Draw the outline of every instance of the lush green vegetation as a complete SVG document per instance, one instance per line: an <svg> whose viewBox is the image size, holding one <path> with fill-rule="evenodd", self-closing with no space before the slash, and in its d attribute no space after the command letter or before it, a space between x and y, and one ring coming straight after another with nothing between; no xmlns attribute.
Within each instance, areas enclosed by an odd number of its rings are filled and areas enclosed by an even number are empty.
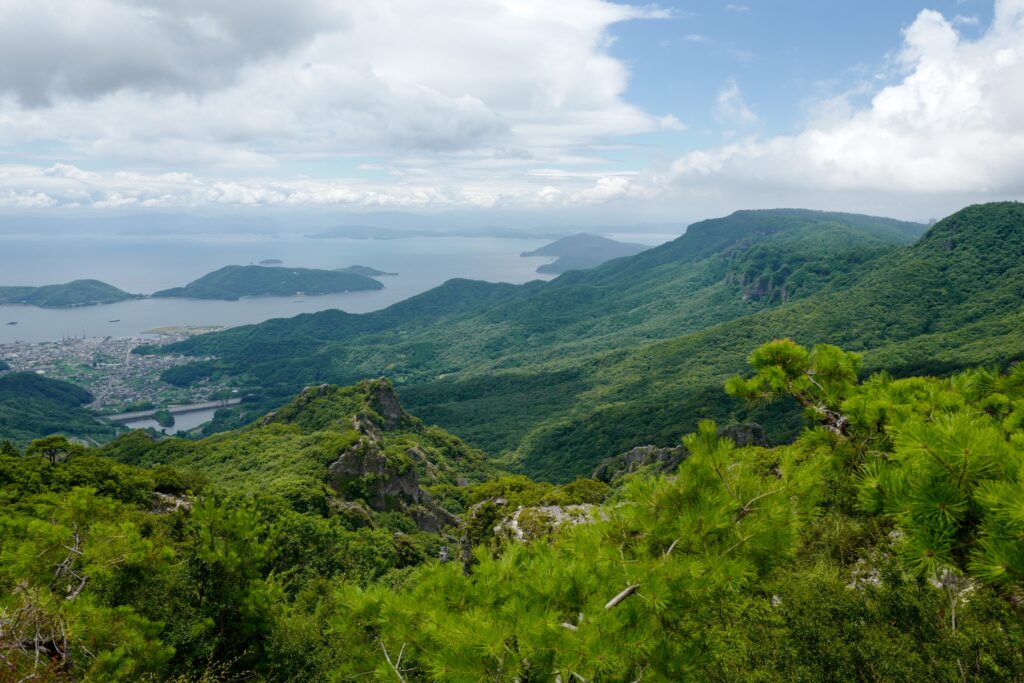
<svg viewBox="0 0 1024 683"><path fill-rule="evenodd" d="M383 311L360 316L328 312L196 337L171 348L187 353L217 356L216 370L238 375L256 401L216 421L211 430L237 426L279 403L306 384L325 382L348 383L384 373L393 378L412 410L494 454L505 453L507 465L538 476L565 481L589 472L604 458L643 442L669 445L707 416L724 422L751 419L763 423L774 440L792 436L798 423L793 413L750 411L725 399L717 388L753 348L774 336L793 335L808 342L843 335L843 342L864 350L877 344L878 333L868 330L860 309L864 305L896 329L904 313L885 299L902 299L931 310L937 319L960 301L935 296L921 300L915 267L931 258L929 240L908 246L925 229L920 225L856 215L789 210L738 212L729 217L695 224L678 240L588 271L567 273L553 281L517 287L455 281ZM989 218L1024 232L1018 209L1013 204L978 208L977 232L989 230ZM915 337L917 330L906 328L891 337L892 343ZM1003 247L1011 253L1021 246L1020 238ZM955 249L944 258L960 258Z"/></svg>
<svg viewBox="0 0 1024 683"><path fill-rule="evenodd" d="M155 411L153 415L153 418L161 427L166 428L174 426L175 420L173 416L169 411L164 409Z"/></svg>
<svg viewBox="0 0 1024 683"><path fill-rule="evenodd" d="M130 299L140 298L141 295L127 293L109 284L97 280L85 279L62 284L33 287L5 286L0 288L0 304L17 304L30 305L47 308L62 308L114 303Z"/></svg>
<svg viewBox="0 0 1024 683"><path fill-rule="evenodd" d="M197 442L161 441L135 431L99 451L52 439L36 443L23 454L7 446L0 458L0 641L4 675L93 680L500 681L549 680L737 681L1003 681L1024 678L1024 628L1019 597L1024 589L1024 365L1002 373L976 368L944 379L876 374L859 382L862 357L827 345L809 349L777 340L751 354L752 374L730 378L726 389L741 401L791 404L807 418L806 428L787 446L738 448L707 420L682 440L688 455L670 477L642 471L625 477L614 490L592 479L559 486L485 472L479 454L401 411L389 384L380 380L346 388L316 387L251 427ZM332 478L331 460L363 455L371 444L400 470L410 440L429 454L406 462L463 523L439 534L418 531L413 509L374 509L372 494ZM285 478L320 487L329 504L314 503Z"/></svg>
<svg viewBox="0 0 1024 683"><path fill-rule="evenodd" d="M559 239L545 246L532 251L522 253L523 257L540 256L554 257L556 261L537 267L537 272L559 274L572 270L583 270L593 268L613 259L635 255L649 248L645 245L620 242L599 236L580 233Z"/></svg>
<svg viewBox="0 0 1024 683"><path fill-rule="evenodd" d="M118 428L97 420L95 416L82 407L94 399L89 392L70 383L51 379L29 372L11 372L0 376L0 439L23 445L34 439L53 434L64 434L95 443L108 440L116 435Z"/></svg>
<svg viewBox="0 0 1024 683"><path fill-rule="evenodd" d="M311 295L382 289L383 285L377 281L360 274L315 269L232 265L207 274L185 286L154 292L153 297L181 297L186 298L235 300L241 297L254 296L289 296L301 293Z"/></svg>

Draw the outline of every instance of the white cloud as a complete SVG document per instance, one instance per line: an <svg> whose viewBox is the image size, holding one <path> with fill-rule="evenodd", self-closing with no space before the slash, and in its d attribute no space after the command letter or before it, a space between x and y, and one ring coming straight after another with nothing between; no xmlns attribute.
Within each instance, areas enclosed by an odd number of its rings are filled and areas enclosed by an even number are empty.
<svg viewBox="0 0 1024 683"><path fill-rule="evenodd" d="M358 3L306 0L285 3L184 0L7 0L0 30L0 151L12 155L32 142L65 148L68 159L115 161L135 167L267 170L288 159L367 155L396 157L414 151L440 156L468 152L548 161L602 139L676 126L671 117L658 118L623 100L629 74L624 64L608 54L608 28L617 22L672 16L655 6L638 7L599 0L478 0L470 4L460 0L378 0Z"/></svg>
<svg viewBox="0 0 1024 683"><path fill-rule="evenodd" d="M996 20L983 36L974 41L964 40L951 22L935 11L923 11L904 33L904 44L899 57L904 73L901 80L878 91L866 108L834 107L797 135L762 139L752 138L719 148L689 153L674 162L670 175L675 187L690 192L728 194L756 191L782 193L799 189L810 195L815 191L931 194L966 193L999 195L1024 193L1024 0L996 0Z"/></svg>
<svg viewBox="0 0 1024 683"><path fill-rule="evenodd" d="M758 117L748 106L743 97L738 84L734 78L730 78L720 90L716 99L716 113L718 117L727 123L744 126L753 124L758 122Z"/></svg>

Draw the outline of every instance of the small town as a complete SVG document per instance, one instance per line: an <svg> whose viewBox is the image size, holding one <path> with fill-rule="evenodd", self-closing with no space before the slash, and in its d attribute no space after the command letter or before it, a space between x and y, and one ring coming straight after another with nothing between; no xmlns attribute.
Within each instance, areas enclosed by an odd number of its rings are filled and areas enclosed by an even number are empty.
<svg viewBox="0 0 1024 683"><path fill-rule="evenodd" d="M30 343L22 342L0 345L0 359L6 362L12 370L34 372L47 377L71 382L93 393L94 401L87 407L102 413L116 413L174 404L188 404L206 401L225 388L217 383L206 383L186 388L176 387L160 380L160 375L165 369L196 360L179 354L165 355L134 355L131 350L143 344L168 344L185 338L191 334L187 331L173 331L150 337L68 337L59 341Z"/></svg>

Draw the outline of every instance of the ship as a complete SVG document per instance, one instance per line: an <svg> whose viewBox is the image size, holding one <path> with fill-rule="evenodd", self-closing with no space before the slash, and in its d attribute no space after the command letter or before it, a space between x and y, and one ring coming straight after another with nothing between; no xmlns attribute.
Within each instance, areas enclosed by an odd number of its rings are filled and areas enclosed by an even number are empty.
<svg viewBox="0 0 1024 683"><path fill-rule="evenodd" d="M8 325L16 325L19 323L16 321L11 321L6 323Z"/></svg>
<svg viewBox="0 0 1024 683"><path fill-rule="evenodd" d="M113 319L108 321L110 323L119 323L120 321L120 319Z"/></svg>

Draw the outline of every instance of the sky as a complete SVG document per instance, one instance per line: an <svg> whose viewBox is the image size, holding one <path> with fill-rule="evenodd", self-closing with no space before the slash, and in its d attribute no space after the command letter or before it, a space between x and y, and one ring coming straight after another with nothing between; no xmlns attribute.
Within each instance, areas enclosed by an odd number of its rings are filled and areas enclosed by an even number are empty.
<svg viewBox="0 0 1024 683"><path fill-rule="evenodd" d="M1024 198L1024 0L698 0L636 4L593 0L0 0L0 213L46 217L181 212L354 215L378 211L470 215L488 223L629 223L686 222L742 209L796 206L928 220L974 202Z"/></svg>

